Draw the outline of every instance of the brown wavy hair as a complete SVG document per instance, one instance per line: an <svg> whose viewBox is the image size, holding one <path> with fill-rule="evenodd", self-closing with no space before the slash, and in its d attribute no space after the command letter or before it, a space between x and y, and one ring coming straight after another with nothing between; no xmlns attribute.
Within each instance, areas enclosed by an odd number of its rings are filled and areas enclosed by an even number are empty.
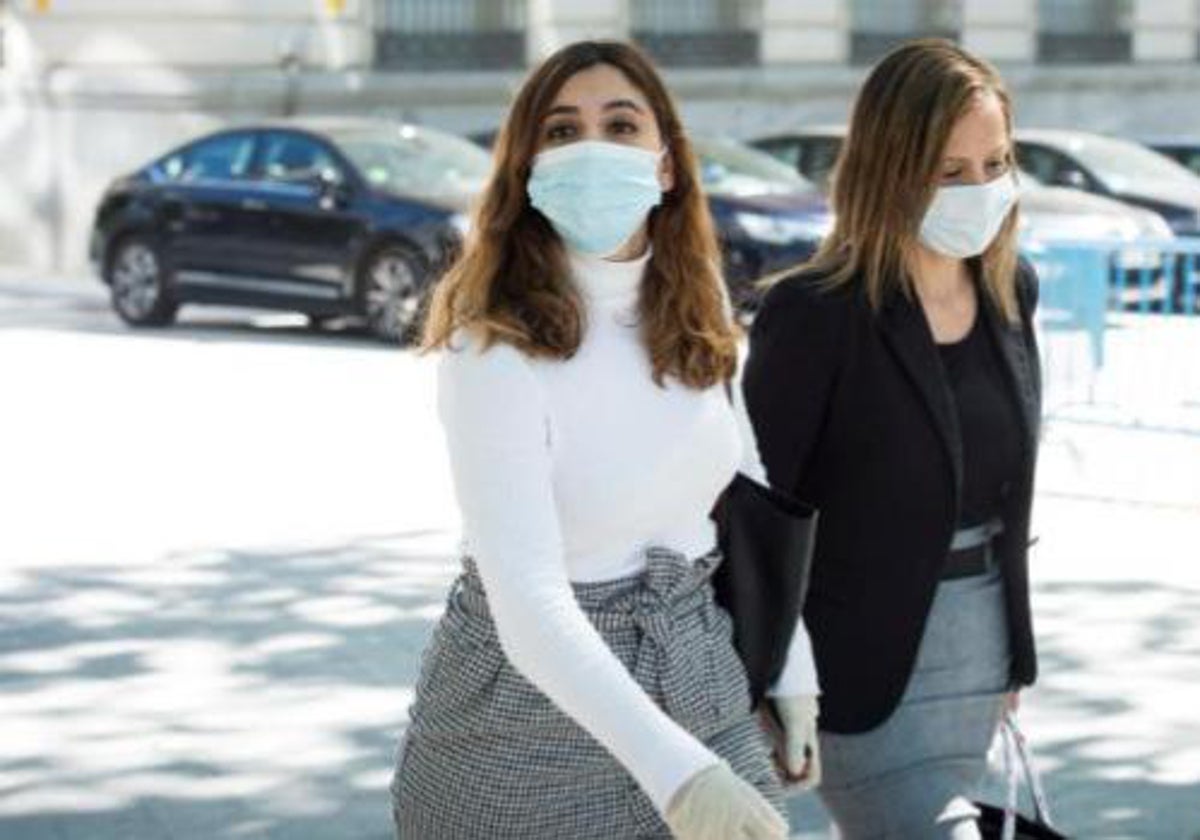
<svg viewBox="0 0 1200 840"><path fill-rule="evenodd" d="M992 66L950 42L938 39L913 40L891 52L874 67L859 93L847 135L834 169L831 202L835 215L834 228L808 265L827 277L832 287L861 283L873 308L878 309L889 295L898 291L912 298L915 293L910 269L917 244L920 224L936 192L941 159L955 125L984 94L996 95L1004 111L1010 143L1007 157L1010 171L1016 168L1012 148L1012 101L1000 76ZM977 260L985 294L1008 320L1017 321L1016 283L1018 214L1015 206L994 240Z"/></svg>
<svg viewBox="0 0 1200 840"><path fill-rule="evenodd" d="M585 40L560 49L533 70L520 89L496 141L492 174L477 205L462 253L434 289L424 327L422 351L447 348L455 331L464 328L486 347L504 341L531 356L567 360L578 350L586 327L582 297L571 282L564 245L548 221L530 205L526 189L543 121L562 87L576 73L604 63L617 69L647 98L673 165L674 184L648 218L648 235L652 250L638 296L639 327L651 360L654 380L661 386L668 375L694 388L707 388L728 377L736 367L738 331L729 311L721 277L719 251L707 205L700 189L696 159L670 95L650 60L629 43Z"/></svg>

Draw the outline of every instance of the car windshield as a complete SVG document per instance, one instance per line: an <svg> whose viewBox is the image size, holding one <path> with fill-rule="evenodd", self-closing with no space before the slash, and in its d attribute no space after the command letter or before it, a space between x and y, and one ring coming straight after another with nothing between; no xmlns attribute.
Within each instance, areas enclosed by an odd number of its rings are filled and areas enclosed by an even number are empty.
<svg viewBox="0 0 1200 840"><path fill-rule="evenodd" d="M1192 173L1184 167L1160 154L1133 143L1105 137L1089 137L1071 143L1069 147L1072 154L1101 180L1110 186L1115 182L1142 180L1175 180L1192 177Z"/></svg>
<svg viewBox="0 0 1200 840"><path fill-rule="evenodd" d="M330 131L330 136L371 186L396 194L433 200L451 200L475 194L482 189L491 167L490 155L470 142L449 134L408 125L400 125L393 128L350 129Z"/></svg>
<svg viewBox="0 0 1200 840"><path fill-rule="evenodd" d="M737 141L723 138L698 138L693 140L693 145L700 160L702 182L706 190L713 194L745 196L773 193L815 191L816 187L794 169L769 154L750 147Z"/></svg>

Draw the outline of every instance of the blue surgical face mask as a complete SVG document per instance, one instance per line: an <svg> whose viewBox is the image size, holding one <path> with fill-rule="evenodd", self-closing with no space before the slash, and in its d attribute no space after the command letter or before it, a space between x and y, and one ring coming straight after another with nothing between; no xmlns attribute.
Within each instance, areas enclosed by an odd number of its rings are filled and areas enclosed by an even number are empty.
<svg viewBox="0 0 1200 840"><path fill-rule="evenodd" d="M542 152L535 157L527 188L531 204L548 219L558 234L572 248L588 255L607 256L618 250L643 224L652 208L660 203L662 193L658 178L658 169L661 153L640 148L601 141L580 141Z"/></svg>
<svg viewBox="0 0 1200 840"><path fill-rule="evenodd" d="M920 239L927 247L946 256L961 259L981 255L995 238L1017 199L1016 184L1013 174L1006 174L985 184L945 186L938 189L926 213L920 231Z"/></svg>

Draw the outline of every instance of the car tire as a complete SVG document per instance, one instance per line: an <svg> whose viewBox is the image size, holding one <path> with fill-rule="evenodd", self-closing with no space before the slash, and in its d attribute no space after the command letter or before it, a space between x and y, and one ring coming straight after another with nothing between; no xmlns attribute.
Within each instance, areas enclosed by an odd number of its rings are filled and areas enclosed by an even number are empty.
<svg viewBox="0 0 1200 840"><path fill-rule="evenodd" d="M132 235L119 240L108 262L105 278L110 289L111 303L118 316L129 325L154 327L170 325L174 320L179 306L159 249L150 238L142 235Z"/></svg>
<svg viewBox="0 0 1200 840"><path fill-rule="evenodd" d="M388 244L376 249L364 262L360 275L363 309L370 331L378 338L389 343L401 345L411 342L415 338L419 324L425 289L425 272L422 263L410 249L398 244Z"/></svg>

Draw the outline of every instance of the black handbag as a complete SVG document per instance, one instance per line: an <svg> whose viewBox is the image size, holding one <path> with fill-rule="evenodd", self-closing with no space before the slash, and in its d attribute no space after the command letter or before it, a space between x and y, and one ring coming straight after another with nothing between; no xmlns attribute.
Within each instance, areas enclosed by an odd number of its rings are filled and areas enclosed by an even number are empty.
<svg viewBox="0 0 1200 840"><path fill-rule="evenodd" d="M978 823L983 840L1067 840L1068 835L1062 833L1052 824L1047 800L1024 738L1012 714L1007 714L1001 724L1005 761L1008 773L1008 800L1004 808L981 802L974 803L981 813ZM1025 780L1030 791L1034 809L1033 818L1022 816L1017 809L1021 777Z"/></svg>
<svg viewBox="0 0 1200 840"><path fill-rule="evenodd" d="M717 524L718 541L723 557L713 579L717 602L732 616L734 643L746 671L755 708L783 670L791 638L805 600L814 545L818 513L814 508L738 473L719 498L711 516Z"/></svg>
<svg viewBox="0 0 1200 840"><path fill-rule="evenodd" d="M1057 831L1043 822L1016 814L1014 832L1008 840L1065 840L1066 836ZM981 802L977 806L981 812L979 823L980 833L983 840L1004 840L1003 828L1005 819L1005 809Z"/></svg>

